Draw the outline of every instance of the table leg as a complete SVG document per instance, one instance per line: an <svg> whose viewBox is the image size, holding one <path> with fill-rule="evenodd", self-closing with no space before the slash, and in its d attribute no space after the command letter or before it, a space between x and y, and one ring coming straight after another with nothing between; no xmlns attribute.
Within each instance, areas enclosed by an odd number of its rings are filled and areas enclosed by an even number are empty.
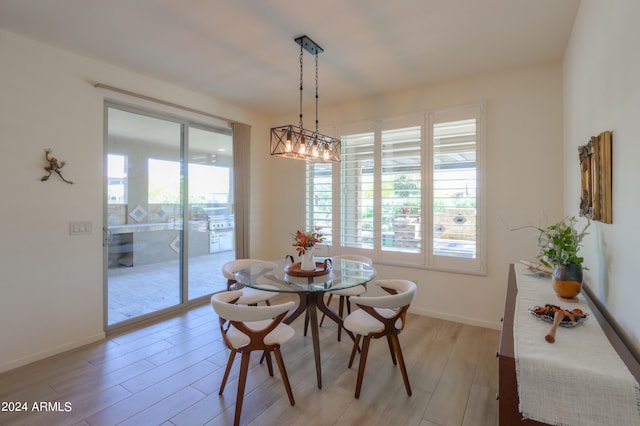
<svg viewBox="0 0 640 426"><path fill-rule="evenodd" d="M343 327L343 319L332 310L331 307L324 303L324 298L322 293L320 298L319 296L317 305L318 309L335 322L351 337L352 341L355 341L355 336L348 330Z"/></svg>
<svg viewBox="0 0 640 426"><path fill-rule="evenodd" d="M286 324L290 324L307 309L307 295L304 293L297 293L300 300L298 305L296 309L289 314L283 321Z"/></svg>
<svg viewBox="0 0 640 426"><path fill-rule="evenodd" d="M318 309L324 313L341 327L343 327L341 318L328 306L324 302L324 293L298 293L300 300L298 307L282 322L290 324L305 311L305 322L308 320L311 329L318 388L322 389L322 380L321 367L320 352L319 331L317 313ZM345 329L345 332L350 336L353 341L355 337L350 331Z"/></svg>
<svg viewBox="0 0 640 426"><path fill-rule="evenodd" d="M309 321L311 329L314 352L314 354L318 387L320 390L322 387L322 382L321 365L320 354L319 331L317 315L317 304L318 294L322 297L323 293L310 293L307 298L308 300L307 312L309 316Z"/></svg>

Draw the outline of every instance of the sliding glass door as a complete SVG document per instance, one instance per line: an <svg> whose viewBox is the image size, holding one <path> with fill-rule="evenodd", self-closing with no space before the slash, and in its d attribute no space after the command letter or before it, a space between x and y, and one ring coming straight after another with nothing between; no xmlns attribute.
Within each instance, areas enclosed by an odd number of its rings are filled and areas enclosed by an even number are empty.
<svg viewBox="0 0 640 426"><path fill-rule="evenodd" d="M212 129L190 126L188 130L189 139L188 194L188 236L189 246L187 263L188 269L188 298L192 300L226 288L226 282L221 286L221 268L224 263L235 258L235 235L234 204L232 180L233 167L231 130Z"/></svg>
<svg viewBox="0 0 640 426"><path fill-rule="evenodd" d="M235 257L233 243L234 239L231 130L197 126L188 121L152 114L109 104L106 109L107 130L106 157L107 184L105 208L105 274L107 326L145 317L174 308L223 288L224 281L220 274L221 264Z"/></svg>

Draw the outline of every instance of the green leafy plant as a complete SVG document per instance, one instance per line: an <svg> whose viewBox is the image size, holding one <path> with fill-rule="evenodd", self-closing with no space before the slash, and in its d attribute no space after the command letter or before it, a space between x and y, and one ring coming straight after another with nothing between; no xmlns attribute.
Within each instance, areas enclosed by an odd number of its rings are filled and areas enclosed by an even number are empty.
<svg viewBox="0 0 640 426"><path fill-rule="evenodd" d="M583 239L588 233L586 232L590 225L588 219L586 224L580 231L576 228L577 220L574 216L564 218L559 222L544 228L535 228L539 231L538 244L540 251L538 258L541 263L548 267L552 267L556 265L581 264L584 259L578 253Z"/></svg>

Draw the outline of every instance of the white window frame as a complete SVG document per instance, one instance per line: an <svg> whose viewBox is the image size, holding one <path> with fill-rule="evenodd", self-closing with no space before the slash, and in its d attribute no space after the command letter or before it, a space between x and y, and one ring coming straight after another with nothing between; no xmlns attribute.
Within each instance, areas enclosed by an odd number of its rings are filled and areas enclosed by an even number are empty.
<svg viewBox="0 0 640 426"><path fill-rule="evenodd" d="M341 169L340 164L334 164L332 177L333 197L333 227L332 244L329 248L329 253L340 254L349 253L360 254L370 257L377 263L392 265L478 275L486 275L486 249L487 245L486 218L487 175L486 150L486 103L476 103L463 106L436 110L400 117L339 126L330 131L335 137L370 132L374 132L375 145L374 200L374 237L375 241L373 249L341 247L341 218L342 204ZM476 118L476 179L477 183L476 204L476 247L475 258L464 258L434 254L433 245L433 131L434 124L469 119ZM422 249L417 253L382 250L381 217L381 204L380 195L382 176L380 135L382 131L415 125L420 122L422 126L422 200L420 230ZM307 227L312 227L313 223L307 223Z"/></svg>

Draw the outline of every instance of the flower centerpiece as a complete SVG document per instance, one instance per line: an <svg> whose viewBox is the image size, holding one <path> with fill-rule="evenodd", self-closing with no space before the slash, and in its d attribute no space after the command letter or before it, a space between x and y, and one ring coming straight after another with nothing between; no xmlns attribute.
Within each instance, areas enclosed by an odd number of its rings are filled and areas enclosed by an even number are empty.
<svg viewBox="0 0 640 426"><path fill-rule="evenodd" d="M321 228L316 226L312 231L306 231L297 230L295 234L293 234L294 242L293 246L296 247L299 256L302 256L301 267L302 270L315 270L314 251L315 245L324 241L324 236L319 232Z"/></svg>
<svg viewBox="0 0 640 426"><path fill-rule="evenodd" d="M589 220L581 230L576 228L577 220L574 216L564 218L559 222L544 228L535 228L539 231L538 244L540 251L538 258L541 263L548 267L553 268L554 289L561 298L574 298L581 290L582 283L583 259L578 253L584 238L588 233L586 232L590 225Z"/></svg>

